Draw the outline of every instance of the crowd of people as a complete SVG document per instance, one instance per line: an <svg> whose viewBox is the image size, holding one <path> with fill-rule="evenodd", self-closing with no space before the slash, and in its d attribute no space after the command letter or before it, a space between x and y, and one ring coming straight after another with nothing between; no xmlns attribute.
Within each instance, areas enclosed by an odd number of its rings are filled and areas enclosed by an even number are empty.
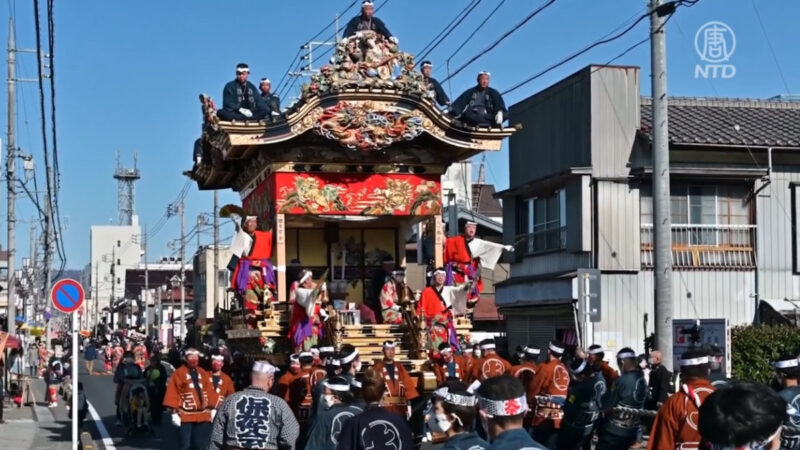
<svg viewBox="0 0 800 450"><path fill-rule="evenodd" d="M202 351L193 348L169 349L180 353L181 363L174 371L167 371L157 351L143 372L129 351L125 353L114 377L121 389L126 379L143 378L148 383L147 412L129 405L135 425L161 422L162 411L179 430L179 449L387 449L402 450L416 448L423 441L441 442L446 450L511 449L622 449L644 447L651 449L700 448L761 449L796 448L800 442L800 363L795 355L787 355L774 362L777 390L763 385L721 379L713 349L696 347L680 356L675 378L662 364L660 352L654 351L645 357L626 347L615 353L617 371L605 358L606 351L598 345L567 352L561 341L551 341L544 350L521 345L508 361L499 354L493 339L485 339L472 350L460 351L444 341L425 368L435 375L438 388L426 396L405 366L396 360L396 342L384 341L381 361L364 361L356 348L345 343L337 352L332 346L316 346L291 356L285 374L269 361L246 362L243 354L224 345Z"/></svg>

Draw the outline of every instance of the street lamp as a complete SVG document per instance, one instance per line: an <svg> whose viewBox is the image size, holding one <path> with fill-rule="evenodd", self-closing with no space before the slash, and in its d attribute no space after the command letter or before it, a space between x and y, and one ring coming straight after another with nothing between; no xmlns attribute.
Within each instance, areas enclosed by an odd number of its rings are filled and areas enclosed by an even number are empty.
<svg viewBox="0 0 800 450"><path fill-rule="evenodd" d="M178 335L178 339L183 339L185 312L185 306L184 297L185 296L181 295L180 322L180 327ZM170 278L170 283L173 289L179 288L183 289L182 283L182 279L178 275L174 275L174 276Z"/></svg>

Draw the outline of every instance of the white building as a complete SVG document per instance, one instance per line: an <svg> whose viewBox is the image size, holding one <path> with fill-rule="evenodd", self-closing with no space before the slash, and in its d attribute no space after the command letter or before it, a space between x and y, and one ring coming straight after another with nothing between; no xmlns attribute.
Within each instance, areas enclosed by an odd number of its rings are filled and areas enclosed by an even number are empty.
<svg viewBox="0 0 800 450"><path fill-rule="evenodd" d="M133 216L132 225L128 226L118 225L99 225L91 226L90 233L90 262L86 267L84 279L89 281L85 287L86 293L91 292L91 300L87 300L88 310L93 318L89 323L93 324L103 316L103 309L110 305L111 299L118 300L125 297L125 275L126 269L139 267L142 255L142 244L141 229L138 223L138 216ZM114 316L113 320L115 324L118 318Z"/></svg>
<svg viewBox="0 0 800 450"><path fill-rule="evenodd" d="M229 246L225 245L219 246L218 267L218 276L214 278L214 245L200 247L194 257L194 311L198 319L214 319L216 305L214 295L216 289L218 302L224 304L226 298L229 278L229 272L226 267L231 257Z"/></svg>

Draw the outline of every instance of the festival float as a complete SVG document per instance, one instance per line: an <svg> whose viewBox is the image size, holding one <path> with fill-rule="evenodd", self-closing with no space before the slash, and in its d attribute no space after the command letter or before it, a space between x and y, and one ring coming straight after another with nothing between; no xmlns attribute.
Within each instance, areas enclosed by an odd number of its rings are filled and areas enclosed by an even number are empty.
<svg viewBox="0 0 800 450"><path fill-rule="evenodd" d="M514 128L466 127L436 107L421 73L415 70L414 57L380 35L369 31L339 41L329 64L302 86L302 97L277 120L230 122L219 120L213 99L200 95L204 119L200 159L188 173L201 190L232 189L241 195L243 214L258 216L259 229L272 231L274 242L271 260L275 289L260 300L258 320L249 325L242 297L225 315L228 340L239 348L246 348L249 358L269 358L282 365L293 348L289 335L291 270L299 265L312 271L314 279L327 286L329 302L323 306L325 318L320 344L338 347L347 342L358 348L363 360L380 359L381 342L391 338L400 344L396 358L418 374L427 359L425 326L416 316L412 298L404 299L402 324L362 325L353 305L364 301L373 274L387 256L405 267L406 243L423 220L435 226L435 267L442 266L443 238L441 177L451 164L468 159L484 151L499 151L503 140L515 132ZM456 332L464 336L472 328L467 316L456 317Z"/></svg>

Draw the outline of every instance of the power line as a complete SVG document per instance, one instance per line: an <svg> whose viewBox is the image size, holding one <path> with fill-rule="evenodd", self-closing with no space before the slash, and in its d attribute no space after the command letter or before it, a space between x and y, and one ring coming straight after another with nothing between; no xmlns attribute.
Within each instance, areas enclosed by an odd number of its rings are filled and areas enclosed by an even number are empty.
<svg viewBox="0 0 800 450"><path fill-rule="evenodd" d="M497 5L478 26L472 32L464 41L447 59L447 63L448 67L451 60L459 51L463 49L466 45L477 33L491 18L500 8L504 4L506 0L501 0ZM450 75L448 68L448 76Z"/></svg>
<svg viewBox="0 0 800 450"><path fill-rule="evenodd" d="M788 84L778 60L770 39L767 33L759 11L754 0L751 0L751 3L755 12L757 20L763 33L769 47L772 58L777 68L782 81L786 90L786 94L791 94L791 92Z"/></svg>
<svg viewBox="0 0 800 450"><path fill-rule="evenodd" d="M425 57L433 49L432 46L438 39L437 45L441 42L440 38L444 39L442 36L449 32L448 30L452 31L451 26L452 28L457 21L460 24L459 18L463 19L483 0L471 0L471 2L454 17L449 24L448 24L433 38L422 49L415 53L417 55L421 55L425 52ZM424 56L420 56L416 59L424 60Z"/></svg>
<svg viewBox="0 0 800 450"><path fill-rule="evenodd" d="M596 47L613 41L620 38L629 32L644 19L649 17L652 12L649 11L643 14L630 25L622 31L612 36L603 38L568 56L528 78L514 85L500 94L505 95L522 87L555 69L584 54ZM691 6L696 4L697 0L680 0L660 5L663 11L672 11L680 5L685 3ZM647 38L637 43L622 54L625 54L650 39L649 33ZM669 18L661 25L666 25Z"/></svg>
<svg viewBox="0 0 800 450"><path fill-rule="evenodd" d="M443 81L447 81L455 76L481 57L495 48L504 40L523 26L534 17L553 4L557 0L549 0L544 4L537 8L519 23L506 32L489 46L482 51L471 58Z"/></svg>
<svg viewBox="0 0 800 450"><path fill-rule="evenodd" d="M275 92L279 93L285 87L284 82L290 74L291 72L296 71L298 66L293 71L292 64L298 59L303 50L302 47L292 59L286 71L276 86ZM329 28L335 25L338 19L335 19L324 27L316 34L306 41L310 42L316 39ZM350 4L339 13L339 18L353 7L359 0L353 0ZM334 33L334 38L336 37L336 33ZM279 98L282 95L278 94ZM302 59L300 61L302 64Z"/></svg>

